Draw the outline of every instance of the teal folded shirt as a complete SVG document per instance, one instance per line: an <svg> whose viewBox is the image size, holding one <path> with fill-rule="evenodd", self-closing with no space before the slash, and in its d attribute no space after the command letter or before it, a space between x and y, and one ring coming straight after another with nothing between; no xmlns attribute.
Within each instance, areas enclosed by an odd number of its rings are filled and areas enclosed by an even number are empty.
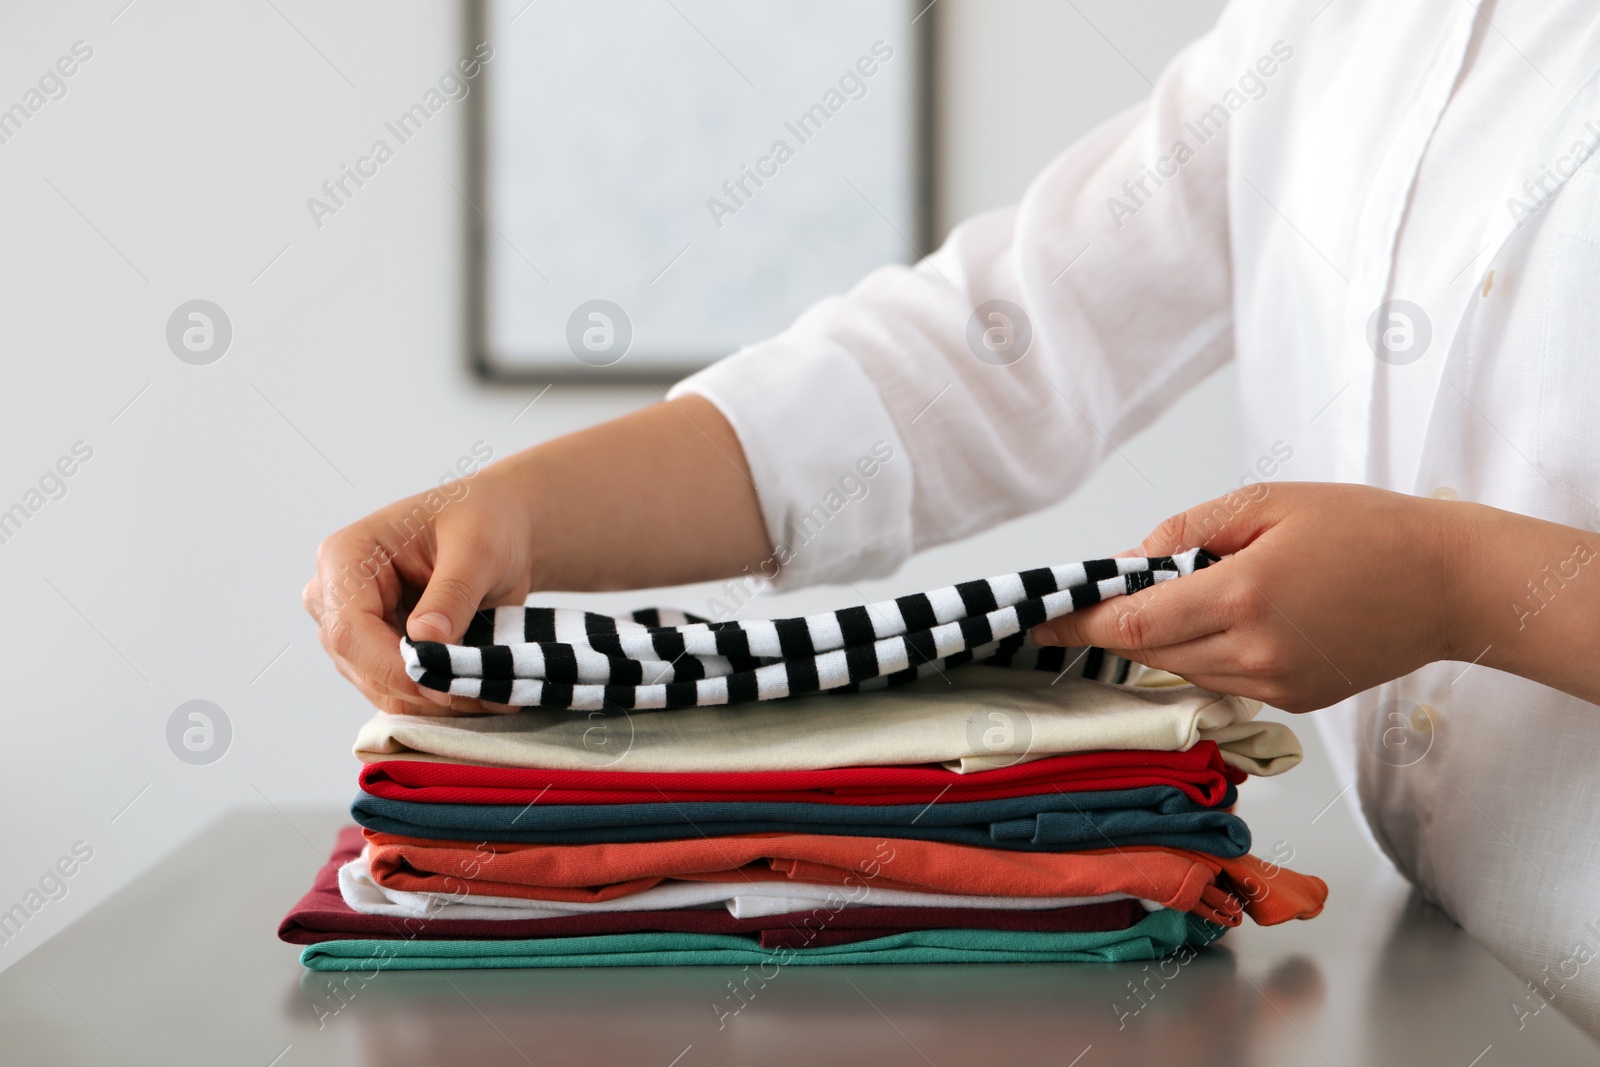
<svg viewBox="0 0 1600 1067"><path fill-rule="evenodd" d="M1232 858L1248 852L1251 837L1243 820L1223 809L1235 803L1237 790L1230 785L1220 807L1205 807L1171 785L1072 793L1054 791L1012 798L932 804L868 805L733 801L583 805L480 805L393 800L360 793L352 806L352 817L363 827L385 833L424 838L545 844L579 844L649 841L756 833L806 833L919 839L1020 851L1051 851L1143 845L1179 848Z"/></svg>
<svg viewBox="0 0 1600 1067"><path fill-rule="evenodd" d="M1160 908L1129 928L1117 931L1049 933L987 930L939 930L911 931L849 944L793 949L763 949L751 938L735 935L675 933L637 933L542 939L425 941L396 939L334 940L306 946L300 962L310 970L373 972L388 970L654 966L939 963L1119 962L1160 959L1187 945L1207 945L1221 936L1225 928L1180 911Z"/></svg>

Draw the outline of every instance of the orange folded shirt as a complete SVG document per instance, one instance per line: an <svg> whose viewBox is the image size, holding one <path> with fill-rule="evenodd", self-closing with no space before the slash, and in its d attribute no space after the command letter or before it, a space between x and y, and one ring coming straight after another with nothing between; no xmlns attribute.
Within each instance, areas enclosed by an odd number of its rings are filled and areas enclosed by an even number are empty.
<svg viewBox="0 0 1600 1067"><path fill-rule="evenodd" d="M817 884L860 885L947 894L1016 897L1084 897L1123 892L1234 927L1244 914L1266 926L1320 914L1328 892L1324 881L1249 856L1227 859L1185 850L1151 846L1052 853L1024 853L931 841L802 834L751 834L667 841L568 845L449 842L368 831L371 876L382 886L402 891L595 903L625 897L673 879L720 882L789 880Z"/></svg>

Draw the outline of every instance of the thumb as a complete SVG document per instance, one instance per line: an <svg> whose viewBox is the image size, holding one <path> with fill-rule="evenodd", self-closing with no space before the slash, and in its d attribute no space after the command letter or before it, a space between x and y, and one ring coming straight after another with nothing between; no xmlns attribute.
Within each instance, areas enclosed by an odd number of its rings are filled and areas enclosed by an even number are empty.
<svg viewBox="0 0 1600 1067"><path fill-rule="evenodd" d="M489 564L483 553L442 547L439 560L406 623L407 636L416 641L459 643L494 582Z"/></svg>
<svg viewBox="0 0 1600 1067"><path fill-rule="evenodd" d="M1150 556L1172 555L1195 547L1202 547L1219 556L1229 555L1245 547L1276 521L1262 505L1267 494L1242 489L1188 509L1162 522L1142 543L1143 554Z"/></svg>

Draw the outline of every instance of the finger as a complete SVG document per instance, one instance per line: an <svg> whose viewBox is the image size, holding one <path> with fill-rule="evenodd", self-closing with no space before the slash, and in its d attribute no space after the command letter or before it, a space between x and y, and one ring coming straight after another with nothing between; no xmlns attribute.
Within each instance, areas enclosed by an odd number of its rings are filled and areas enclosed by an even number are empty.
<svg viewBox="0 0 1600 1067"><path fill-rule="evenodd" d="M407 707L406 714L442 714L440 706L434 703L421 700L415 692L401 691L375 684L372 680L361 675L349 661L330 653L330 658L341 675L358 687L368 699L386 711L395 711L391 705L397 702Z"/></svg>
<svg viewBox="0 0 1600 1067"><path fill-rule="evenodd" d="M1236 666L1238 637L1226 630L1159 647L1143 649L1105 648L1106 652L1141 663L1148 667L1178 675L1190 680L1201 675L1209 677L1228 677L1236 681L1246 677Z"/></svg>
<svg viewBox="0 0 1600 1067"><path fill-rule="evenodd" d="M394 694L409 701L429 701L436 705L447 705L448 695L419 688L406 672L400 650L400 638L393 628L380 617L354 608L346 607L325 611L318 634L326 651L337 660L345 661L370 688Z"/></svg>
<svg viewBox="0 0 1600 1067"><path fill-rule="evenodd" d="M1211 692L1260 702L1280 710L1296 713L1310 709L1306 707L1284 705L1293 703L1285 699L1281 687L1270 681L1254 676L1221 673L1191 672L1187 673L1171 670L1173 674L1178 675L1191 684Z"/></svg>
<svg viewBox="0 0 1600 1067"><path fill-rule="evenodd" d="M376 697L382 697L389 701L420 705L425 703L414 690L404 690L381 684L371 677L363 675L351 661L333 652L333 642L325 628L319 631L319 641L341 675L361 689L364 695L378 704ZM435 706L430 704L429 709L436 710ZM385 704L384 710L393 710Z"/></svg>
<svg viewBox="0 0 1600 1067"><path fill-rule="evenodd" d="M1231 554L1246 546L1277 521L1276 517L1260 503L1264 496L1242 489L1178 513L1163 522L1142 542L1143 554L1151 556L1171 555L1196 547L1203 547L1217 555Z"/></svg>
<svg viewBox="0 0 1600 1067"><path fill-rule="evenodd" d="M311 617L319 622L324 611L322 596L322 584L319 578L315 576L306 583L302 593L302 605Z"/></svg>
<svg viewBox="0 0 1600 1067"><path fill-rule="evenodd" d="M378 707L389 712L417 714L475 713L483 710L476 701L421 688L407 674L399 651L400 631L389 619L399 611L404 593L390 551L358 531L337 533L318 549L318 576L303 590L303 603L319 622L319 640L341 670Z"/></svg>
<svg viewBox="0 0 1600 1067"><path fill-rule="evenodd" d="M469 714L481 713L487 710L498 711L498 706L491 708L472 698L457 696L418 686L404 671L402 659L400 675L389 674L376 678L361 673L359 668L344 657L335 652L332 640L325 629L319 632L322 643L342 675L356 684L373 700L373 694L378 694L390 701L398 701L406 706L408 714L427 715L439 715L448 713ZM388 711L396 710L374 699L373 702ZM386 624L391 640L397 644L398 638Z"/></svg>
<svg viewBox="0 0 1600 1067"><path fill-rule="evenodd" d="M402 691L383 687L362 676L355 667L342 657L331 655L340 673L358 687L368 699L385 711L425 716L514 712L519 709L507 705L493 704L468 697L451 695L413 685L413 689ZM427 699L427 703L417 700L418 691ZM399 712L392 705L396 703L403 705L403 712Z"/></svg>
<svg viewBox="0 0 1600 1067"><path fill-rule="evenodd" d="M1252 669L1242 665L1250 658L1242 650L1242 642L1254 643L1260 639L1244 636L1236 631L1205 636L1197 640L1154 650L1111 649L1107 651L1181 677L1192 684L1209 691L1255 700L1290 713L1300 713L1324 707L1335 702L1335 698L1324 699L1308 697L1306 683L1314 680L1307 671L1296 670L1291 679L1279 671Z"/></svg>
<svg viewBox="0 0 1600 1067"><path fill-rule="evenodd" d="M340 531L323 542L317 553L319 596L323 611L351 608L381 617L385 612L384 595L386 588L395 589L398 583L393 571L391 555L362 531Z"/></svg>
<svg viewBox="0 0 1600 1067"><path fill-rule="evenodd" d="M372 687L348 664L335 658L334 663L340 674L350 681L373 706L383 713L413 716L437 716L445 713L436 707L407 700L393 693Z"/></svg>
<svg viewBox="0 0 1600 1067"><path fill-rule="evenodd" d="M390 714L416 715L422 713L420 707L406 702L391 693L372 688L345 662L334 658L336 669L348 681L379 711Z"/></svg>
<svg viewBox="0 0 1600 1067"><path fill-rule="evenodd" d="M431 698L436 695L444 698L445 703L441 705L423 705L415 714L436 716L443 715L483 714L488 713L499 714L521 710L508 705L492 704L473 698L448 694L441 694L422 688L421 692Z"/></svg>
<svg viewBox="0 0 1600 1067"><path fill-rule="evenodd" d="M419 599L406 624L406 632L413 640L455 643L463 637L469 624L495 582L492 566L485 553L460 541L450 541L440 546L438 560Z"/></svg>
<svg viewBox="0 0 1600 1067"><path fill-rule="evenodd" d="M399 633L385 618L399 592L399 583L392 566L392 557L383 547L359 532L341 532L325 541L318 551L318 590L306 592L302 598L318 602L319 639L329 655L350 665L367 688L409 703L448 707L450 697L421 689L406 675L399 649Z"/></svg>
<svg viewBox="0 0 1600 1067"><path fill-rule="evenodd" d="M1037 644L1071 647L1087 645L1143 651L1186 642L1226 629L1231 622L1225 607L1226 599L1219 594L1228 587L1228 575L1220 568L1198 571L1181 579L1162 582L1132 594L1073 612L1035 627L1031 635Z"/></svg>
<svg viewBox="0 0 1600 1067"><path fill-rule="evenodd" d="M392 558L368 537L342 531L325 541L318 549L318 574L303 593L303 601L318 621L324 646L332 656L345 658L360 669L365 658L342 651L343 642L367 643L374 640L379 647L398 646L398 632L384 621L392 606L386 592L398 595L399 582L392 567ZM390 681L369 677L368 682L415 696L413 685L395 686Z"/></svg>
<svg viewBox="0 0 1600 1067"><path fill-rule="evenodd" d="M370 703L386 713L428 717L448 716L457 714L508 713L520 710L508 705L493 704L464 697L450 697L448 706L419 702L394 692L373 687L348 663L335 657L333 662L340 673L361 691Z"/></svg>

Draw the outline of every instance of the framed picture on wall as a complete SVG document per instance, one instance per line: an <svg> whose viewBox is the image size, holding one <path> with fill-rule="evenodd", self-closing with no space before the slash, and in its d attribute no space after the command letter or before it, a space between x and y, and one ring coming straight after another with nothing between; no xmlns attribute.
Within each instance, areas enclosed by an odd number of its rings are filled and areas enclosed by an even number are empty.
<svg viewBox="0 0 1600 1067"><path fill-rule="evenodd" d="M487 41L492 49L469 99L468 244L468 341L475 370L489 381L669 380L786 328L810 303L850 288L876 266L914 261L929 249L929 4L919 0L468 0L469 44Z"/></svg>

